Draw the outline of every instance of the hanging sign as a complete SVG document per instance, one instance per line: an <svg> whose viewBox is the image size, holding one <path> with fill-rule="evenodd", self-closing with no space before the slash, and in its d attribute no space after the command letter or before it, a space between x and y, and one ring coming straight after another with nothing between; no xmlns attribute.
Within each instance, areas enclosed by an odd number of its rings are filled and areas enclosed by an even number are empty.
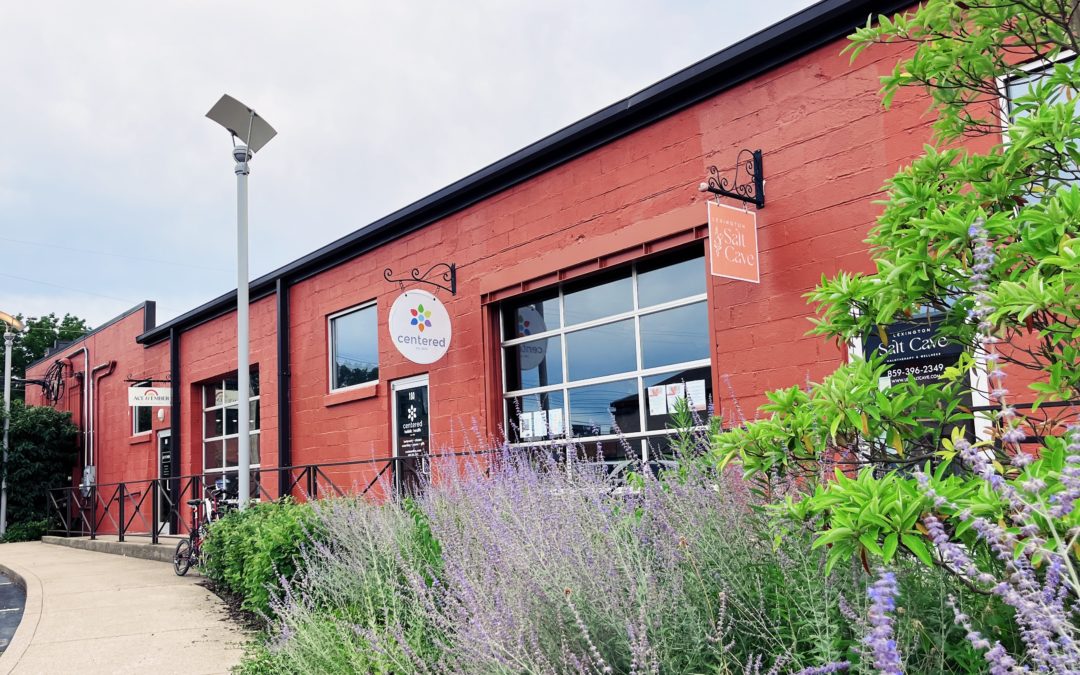
<svg viewBox="0 0 1080 675"><path fill-rule="evenodd" d="M389 314L388 327L391 341L400 353L412 362L420 364L430 364L442 358L450 346L452 330L449 316L442 302L432 294L421 290L407 290L394 301Z"/></svg>
<svg viewBox="0 0 1080 675"><path fill-rule="evenodd" d="M143 387L128 387L128 394L129 406L159 407L171 406L171 388Z"/></svg>
<svg viewBox="0 0 1080 675"><path fill-rule="evenodd" d="M712 275L756 283L760 283L759 272L759 259L756 229L756 212L708 201L709 222L710 266Z"/></svg>

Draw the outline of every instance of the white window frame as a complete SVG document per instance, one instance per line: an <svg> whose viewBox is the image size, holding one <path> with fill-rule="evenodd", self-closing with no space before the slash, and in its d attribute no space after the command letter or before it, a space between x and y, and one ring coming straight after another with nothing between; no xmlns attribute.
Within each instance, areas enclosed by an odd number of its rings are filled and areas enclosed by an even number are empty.
<svg viewBox="0 0 1080 675"><path fill-rule="evenodd" d="M131 424L132 436L143 436L149 434L153 431L153 407L148 407L151 411L149 428L142 430L138 429L138 422L139 412L143 406L130 406L132 422ZM133 387L152 387L153 383L149 380L145 380L132 384Z"/></svg>
<svg viewBox="0 0 1080 675"><path fill-rule="evenodd" d="M200 384L200 411L202 422L202 465L204 473L223 473L234 472L238 470L238 465L232 466L225 465L225 442L232 438L239 438L240 432L233 434L227 433L227 416L226 409L234 407L238 409L240 402L239 393L237 389L237 401L233 403L224 402L207 406L207 392L210 387L220 386L222 391L226 391L226 383L229 378L225 377L205 382ZM222 410L222 435L207 438L206 413L215 410ZM217 443L221 446L222 458L222 467L206 468L206 448L208 443ZM258 436L260 462L252 463L250 468L257 468L261 466L262 449L261 438L261 418L260 426L249 430L250 436ZM257 410L259 408L261 397L261 380L260 382L259 393L248 398L249 405L254 402ZM251 416L248 424L254 424L256 416Z"/></svg>
<svg viewBox="0 0 1080 675"><path fill-rule="evenodd" d="M379 355L378 350L379 340L377 300L373 299L331 314L327 316L328 374L328 388L331 393L345 392L377 385L382 375L378 359ZM373 307L376 313L376 328L375 333L376 359L375 367L380 369L380 373L375 379L360 383L343 387L335 387L336 361L336 355L334 349L334 320L356 312L362 311Z"/></svg>
<svg viewBox="0 0 1080 675"><path fill-rule="evenodd" d="M714 348L712 340L712 314L708 309L708 287L710 276L706 267L704 272L706 288L704 292L644 308L639 307L638 288L638 266L646 260L634 261L631 265L632 308L628 311L570 325L566 325L564 300L566 283L560 283L557 287L560 327L520 338L502 339L498 344L503 380L501 401L504 429L510 431L511 425L508 402L512 399L557 391L563 395L563 433L556 438L550 431L547 438L537 438L510 443L510 447L535 447L560 446L570 443L580 444L624 440L632 446L639 444L641 462L650 462L648 438L673 436L671 429L648 430L648 404L644 394L644 379L655 375L705 367L710 368L710 385L713 374L712 353L709 357L644 369L641 336L641 318L663 311L706 302L708 322L706 329L711 353ZM633 379L636 384L639 401L639 426L642 431L586 436L571 435L570 392L581 387ZM566 336L571 333L626 320L634 320L636 364L633 370L581 380L570 381ZM559 384L513 390L506 390L508 369L507 348L545 338L559 338L562 357L562 380ZM505 335L505 312L499 307L499 336ZM628 460L604 460L608 464L619 464L628 461ZM508 298L503 304L514 303L516 298Z"/></svg>

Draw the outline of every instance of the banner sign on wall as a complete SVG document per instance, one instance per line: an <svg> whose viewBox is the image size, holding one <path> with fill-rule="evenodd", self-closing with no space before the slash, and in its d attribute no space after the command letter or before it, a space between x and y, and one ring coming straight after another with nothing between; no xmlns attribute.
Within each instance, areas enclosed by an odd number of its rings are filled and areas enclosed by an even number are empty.
<svg viewBox="0 0 1080 675"><path fill-rule="evenodd" d="M391 340L397 350L410 361L420 364L430 364L442 358L450 346L452 330L449 316L442 302L432 294L421 290L407 290L394 301L389 313L388 328Z"/></svg>
<svg viewBox="0 0 1080 675"><path fill-rule="evenodd" d="M759 284L759 260L756 227L756 212L715 203L711 199L708 203L710 255L710 267L712 275L751 282Z"/></svg>
<svg viewBox="0 0 1080 675"><path fill-rule="evenodd" d="M140 406L163 407L171 405L171 388L145 387L140 387L137 386L128 388L128 394L129 406L135 407Z"/></svg>

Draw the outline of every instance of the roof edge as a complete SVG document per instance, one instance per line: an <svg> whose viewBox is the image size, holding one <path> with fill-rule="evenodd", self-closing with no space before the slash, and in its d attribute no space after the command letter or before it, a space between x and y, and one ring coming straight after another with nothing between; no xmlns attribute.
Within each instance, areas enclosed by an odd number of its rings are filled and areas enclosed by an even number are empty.
<svg viewBox="0 0 1080 675"><path fill-rule="evenodd" d="M44 356L25 366L27 371L51 359L60 359L68 357L59 355L73 349L77 349L79 344L88 338L123 320L141 310L145 310L143 325L143 334L155 328L154 323L156 315L156 301L146 300L112 318L81 336L62 349Z"/></svg>

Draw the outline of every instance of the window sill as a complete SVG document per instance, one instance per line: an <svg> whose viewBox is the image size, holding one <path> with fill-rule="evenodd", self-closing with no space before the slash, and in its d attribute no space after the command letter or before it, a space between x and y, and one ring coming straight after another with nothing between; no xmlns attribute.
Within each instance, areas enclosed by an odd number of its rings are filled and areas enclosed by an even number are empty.
<svg viewBox="0 0 1080 675"><path fill-rule="evenodd" d="M359 387L343 391L333 392L324 396L324 407L330 407L363 399L372 398L378 395L378 381L358 386Z"/></svg>
<svg viewBox="0 0 1080 675"><path fill-rule="evenodd" d="M153 434L150 432L144 432L130 437L129 436L128 443L130 445L135 445L147 443L151 442Z"/></svg>

